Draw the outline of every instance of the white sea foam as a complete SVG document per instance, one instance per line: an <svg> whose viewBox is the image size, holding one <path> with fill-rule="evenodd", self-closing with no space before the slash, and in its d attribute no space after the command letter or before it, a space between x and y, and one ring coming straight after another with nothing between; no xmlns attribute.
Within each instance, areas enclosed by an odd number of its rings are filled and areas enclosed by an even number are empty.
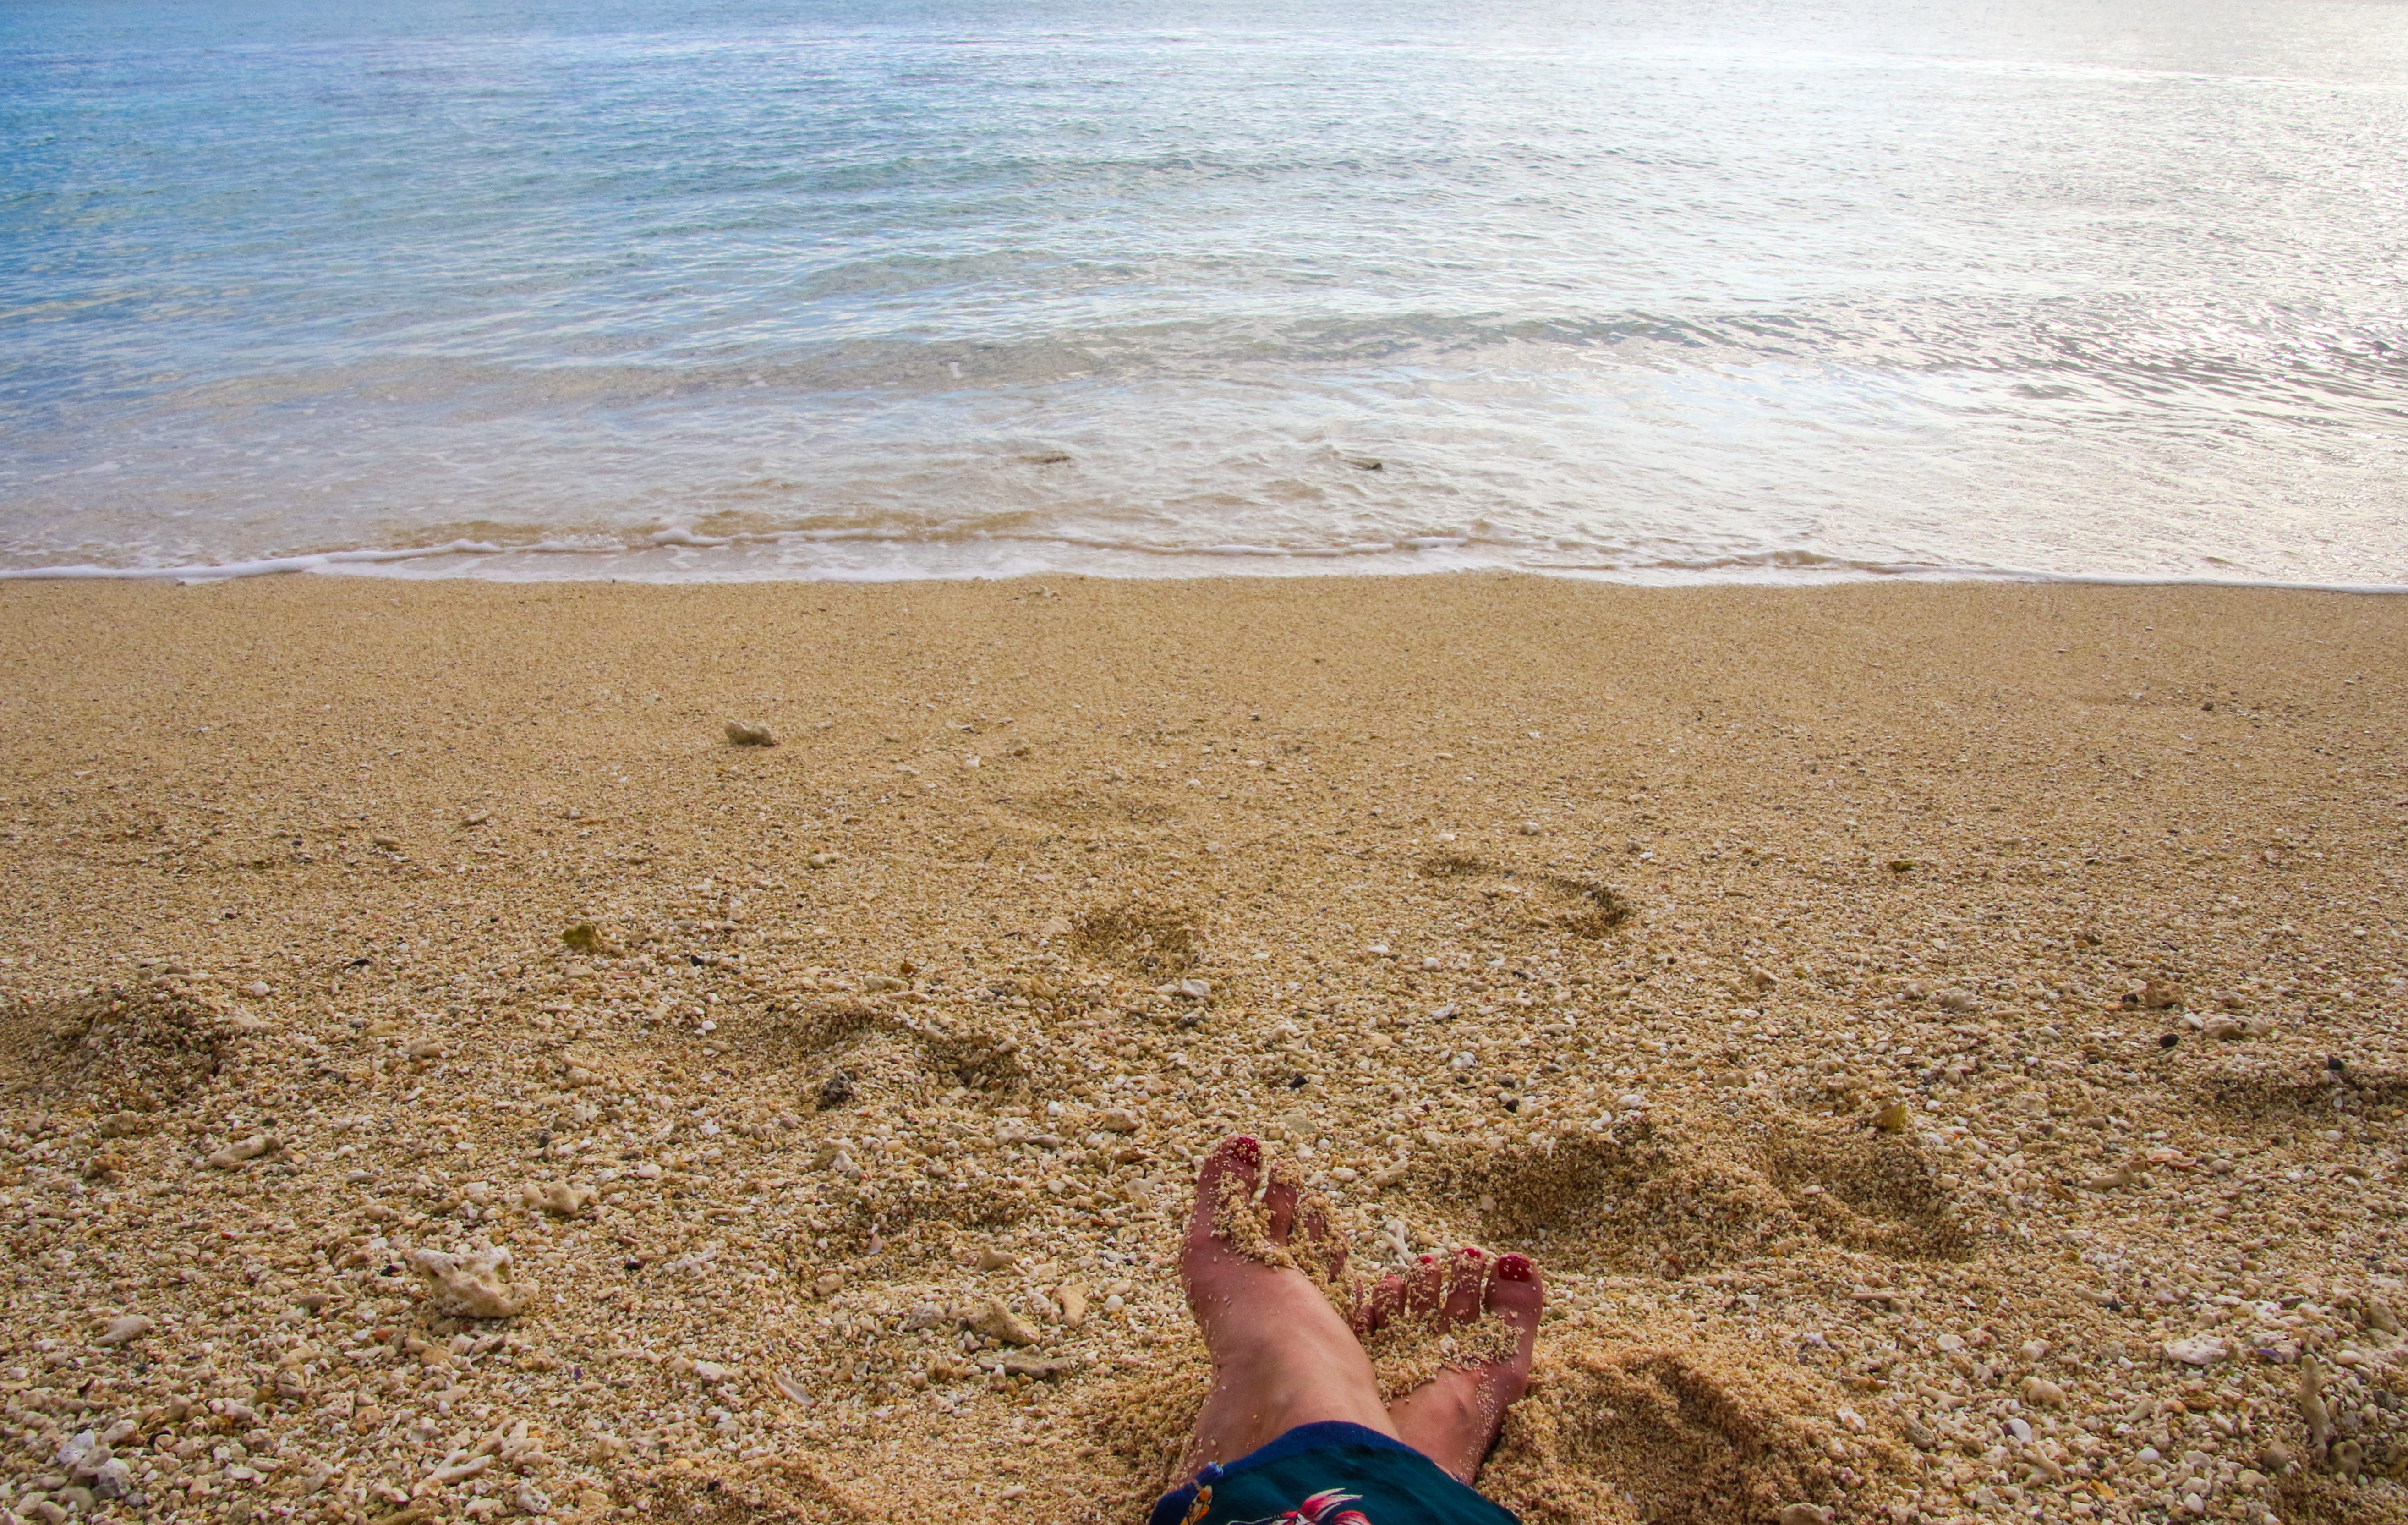
<svg viewBox="0 0 2408 1525"><path fill-rule="evenodd" d="M828 545L826 537L752 537L656 540L651 548L611 552L552 541L509 547L462 540L423 547L322 553L247 561L154 568L76 566L0 569L0 580L140 580L199 583L290 573L474 577L504 583L597 579L636 582L727 582L778 580L855 582L1000 579L1044 575L1159 578L1225 575L1415 575L1487 570L1521 570L1580 580L1673 585L1741 582L1789 586L1859 581L1987 581L2132 586L2184 585L2378 595L2408 594L2408 583L2325 583L2224 577L2058 573L2032 568L1843 562L1786 553L1614 566L1550 565L1534 568L1512 557L1464 552L1460 540L1421 546L1379 544L1304 551L1233 545L1190 553L989 538L957 544L953 554L920 544L886 558L736 555L706 562L658 555L664 548L719 550L736 546ZM844 537L851 543L898 544L870 537Z"/></svg>

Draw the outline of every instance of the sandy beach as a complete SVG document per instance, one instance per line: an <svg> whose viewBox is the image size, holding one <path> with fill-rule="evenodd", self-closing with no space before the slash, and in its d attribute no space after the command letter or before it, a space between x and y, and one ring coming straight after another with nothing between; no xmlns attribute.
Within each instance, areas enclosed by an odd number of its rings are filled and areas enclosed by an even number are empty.
<svg viewBox="0 0 2408 1525"><path fill-rule="evenodd" d="M1194 1158L1224 1132L1255 1132L1329 1195L1364 1265L1467 1243L1528 1251L1551 1281L1537 1374L1481 1482L1529 1523L2407 1518L2401 1243L2408 604L2394 598L2208 589L1971 584L1668 590L1470 575L1406 579L661 586L281 578L202 585L0 585L0 1201L5 1509L20 1521L879 1520L1136 1521L1165 1480L1205 1377L1173 1260ZM1433 1351L1375 1350L1400 1381Z"/></svg>

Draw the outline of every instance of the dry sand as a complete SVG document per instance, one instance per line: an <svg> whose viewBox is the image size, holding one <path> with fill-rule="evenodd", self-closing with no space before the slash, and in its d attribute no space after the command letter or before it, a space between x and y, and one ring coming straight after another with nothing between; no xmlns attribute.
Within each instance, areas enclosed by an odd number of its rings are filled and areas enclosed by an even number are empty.
<svg viewBox="0 0 2408 1525"><path fill-rule="evenodd" d="M1335 1199L1364 1264L1467 1241L1531 1250L1554 1283L1539 1376L1482 1481L1530 1522L2401 1518L2400 1321L2407 602L2280 593L1956 585L1674 592L1455 576L1424 580L674 587L288 580L190 587L0 587L0 1232L6 1232L5 1504L21 1520L602 1518L1131 1521L1164 1478L1204 1372L1170 1263L1192 1158L1225 1130L1263 1133ZM736 747L723 727L758 719L780 744Z"/></svg>

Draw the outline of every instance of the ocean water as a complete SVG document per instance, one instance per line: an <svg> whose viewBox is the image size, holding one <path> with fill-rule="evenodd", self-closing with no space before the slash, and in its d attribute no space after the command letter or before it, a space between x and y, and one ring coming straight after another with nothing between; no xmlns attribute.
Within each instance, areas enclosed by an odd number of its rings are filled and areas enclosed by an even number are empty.
<svg viewBox="0 0 2408 1525"><path fill-rule="evenodd" d="M386 4L13 0L0 7L0 575L331 567L420 575L711 578L1382 571L1496 567L1656 581L2014 575L2402 585L2408 564L2408 6L2323 0L605 0Z"/></svg>

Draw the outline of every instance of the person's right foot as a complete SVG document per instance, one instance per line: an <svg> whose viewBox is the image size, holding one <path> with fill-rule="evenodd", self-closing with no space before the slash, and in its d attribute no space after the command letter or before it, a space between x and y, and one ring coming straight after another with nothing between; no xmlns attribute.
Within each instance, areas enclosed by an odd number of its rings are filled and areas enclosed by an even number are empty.
<svg viewBox="0 0 2408 1525"><path fill-rule="evenodd" d="M1405 1276L1386 1278L1375 1294L1369 1317L1376 1324L1399 1316L1419 1318L1439 1333L1468 1329L1487 1315L1500 1321L1512 1342L1510 1351L1476 1364L1448 1370L1387 1405L1398 1438L1423 1453L1457 1480L1469 1485L1498 1436L1506 1410L1526 1391L1545 1289L1532 1260L1517 1252L1495 1259L1469 1246L1448 1257L1426 1257Z"/></svg>
<svg viewBox="0 0 2408 1525"><path fill-rule="evenodd" d="M1283 1259L1322 1263L1333 1273L1343 1270L1344 1242L1311 1208L1300 1210L1295 1185L1275 1179L1254 1204L1265 1167L1262 1148L1252 1137L1224 1139L1205 1158L1181 1263L1187 1297L1212 1360L1212 1385L1181 1466L1189 1477L1207 1463L1233 1461L1297 1425L1324 1420L1347 1420L1386 1434L1396 1434L1367 1358L1352 1331L1313 1281L1294 1266L1270 1263Z"/></svg>

